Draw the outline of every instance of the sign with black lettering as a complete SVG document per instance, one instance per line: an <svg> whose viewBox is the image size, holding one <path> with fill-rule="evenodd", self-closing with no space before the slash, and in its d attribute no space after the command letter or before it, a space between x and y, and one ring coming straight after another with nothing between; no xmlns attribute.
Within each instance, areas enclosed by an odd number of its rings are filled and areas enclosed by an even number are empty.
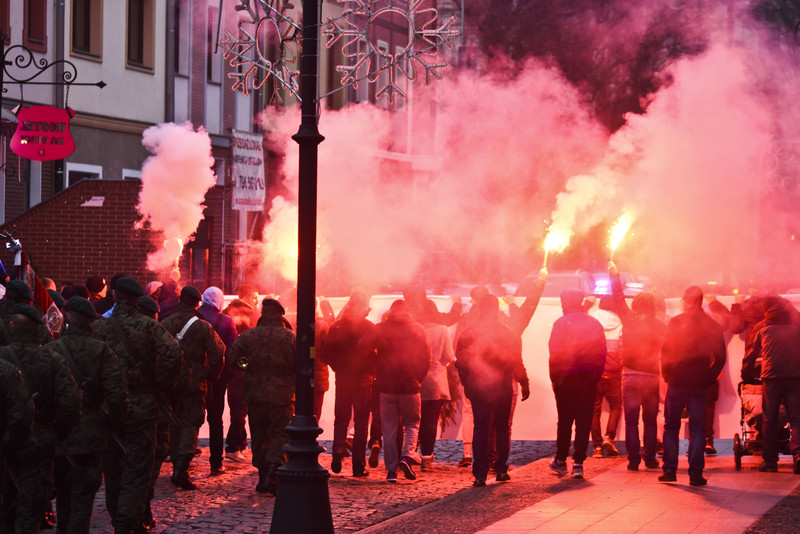
<svg viewBox="0 0 800 534"><path fill-rule="evenodd" d="M263 140L262 135L238 131L233 131L231 136L232 156L232 173L235 180L233 194L232 209L244 211L263 211L266 190L265 185L263 151Z"/></svg>
<svg viewBox="0 0 800 534"><path fill-rule="evenodd" d="M39 105L25 108L21 108L17 114L17 128L10 142L10 146L13 152L21 157L34 160L43 161L63 159L71 154L75 149L75 144L69 129L69 121L75 113L69 108L58 108L46 105Z"/></svg>

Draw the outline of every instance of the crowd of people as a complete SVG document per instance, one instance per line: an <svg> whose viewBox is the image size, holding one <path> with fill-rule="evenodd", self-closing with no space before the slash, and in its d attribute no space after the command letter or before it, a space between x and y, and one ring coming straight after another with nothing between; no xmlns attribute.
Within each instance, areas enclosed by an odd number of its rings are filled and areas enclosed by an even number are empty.
<svg viewBox="0 0 800 534"><path fill-rule="evenodd" d="M224 459L246 462L248 420L253 466L258 469L257 492L276 494L293 409L296 377L293 293L259 301L258 289L245 283L227 306L220 288L179 287L175 281L140 283L120 273L109 281L94 275L82 285L42 281L65 320L57 327L33 306L34 296L26 281L9 280L0 307L0 402L1 442L0 532L33 532L52 524L51 501L55 494L58 532L88 532L95 495L105 480L106 506L116 533L146 532L156 524L150 505L163 462L172 462L171 484L190 492L197 488L190 475L201 426L208 421L211 476L225 473ZM591 436L594 457L620 455L615 440L619 417L624 416L628 470L661 468L660 481L677 481L679 429L688 415L689 435L689 484L702 487L705 454L713 454L713 410L730 335L746 336L745 374L763 388L763 471L777 471L777 435L781 405L790 424L795 473L800 473L800 325L797 310L781 298L750 299L729 309L694 285L684 291L682 313L668 319L663 298L655 291L642 291L628 305L615 264L608 264L612 292L599 300L571 288L561 293L562 316L553 323L549 339L549 372L557 408L556 453L549 466L562 477L572 448L572 477L581 478ZM508 461L515 406L531 395L522 353L522 335L535 313L549 274L544 267L520 305L506 296L507 313L484 285L473 288L468 310L456 296L449 311L441 312L421 287L409 287L376 322L370 321L370 296L355 290L337 316L327 300L318 301L314 369L314 412L319 420L331 369L336 380L331 471L341 473L344 458L350 457L353 477L368 477L382 456L388 484L435 469L435 446L442 417L457 399L461 401L463 457L458 467L471 467L475 487L484 487L492 474L498 483L510 480ZM231 418L226 437L222 420L226 398ZM604 434L601 422L603 402L610 406ZM658 416L663 404L664 425L659 429Z"/></svg>

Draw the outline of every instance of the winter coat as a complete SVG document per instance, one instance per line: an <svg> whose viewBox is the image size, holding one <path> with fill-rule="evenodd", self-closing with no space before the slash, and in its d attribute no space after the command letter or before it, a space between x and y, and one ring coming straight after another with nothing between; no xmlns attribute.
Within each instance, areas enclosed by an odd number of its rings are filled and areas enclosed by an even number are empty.
<svg viewBox="0 0 800 534"><path fill-rule="evenodd" d="M668 384L689 387L709 387L717 380L726 361L726 347L722 327L700 308L690 308L685 312L674 317L668 323L661 351L661 369L663 378Z"/></svg>
<svg viewBox="0 0 800 534"><path fill-rule="evenodd" d="M588 314L579 306L565 308L563 316L556 320L553 326L548 344L550 356L549 361L549 373L552 382L557 382L567 376L588 373L595 375L598 381L602 378L607 352L607 346L603 328L599 321Z"/></svg>

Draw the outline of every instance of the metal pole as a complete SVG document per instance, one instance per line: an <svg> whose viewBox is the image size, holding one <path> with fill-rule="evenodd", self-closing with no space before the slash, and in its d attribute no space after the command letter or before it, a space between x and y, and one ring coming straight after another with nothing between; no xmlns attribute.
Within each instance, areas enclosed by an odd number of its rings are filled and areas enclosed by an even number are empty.
<svg viewBox="0 0 800 534"><path fill-rule="evenodd" d="M303 42L301 58L301 126L293 138L299 144L298 235L297 350L296 413L287 429L291 439L284 449L289 461L278 470L277 492L270 532L274 534L290 533L305 534L318 534L333 533L333 528L328 487L329 472L318 463L318 456L322 449L315 439L322 432L313 413L315 330L316 227L318 144L324 139L318 131L318 61L320 0L303 0Z"/></svg>

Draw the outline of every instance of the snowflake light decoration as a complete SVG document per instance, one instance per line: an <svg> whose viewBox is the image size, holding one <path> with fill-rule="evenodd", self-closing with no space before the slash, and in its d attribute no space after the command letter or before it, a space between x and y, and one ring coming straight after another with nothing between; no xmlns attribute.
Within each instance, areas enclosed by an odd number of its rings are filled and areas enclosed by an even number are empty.
<svg viewBox="0 0 800 534"><path fill-rule="evenodd" d="M250 90L259 90L270 77L276 82L272 102L280 101L278 90L284 87L299 100L298 70L289 67L296 64L300 48L299 42L303 29L287 16L287 11L294 7L286 0L240 0L240 4L235 7L236 11L245 12L246 16L240 20L238 26L240 38L235 37L226 27L224 31L224 37L217 42L224 51L223 57L236 71L226 75L235 81L231 89L235 91L241 89L244 95L248 95ZM268 48L270 44L275 46L277 53L271 60L268 56ZM263 76L259 78L259 71L263 71Z"/></svg>
<svg viewBox="0 0 800 534"><path fill-rule="evenodd" d="M372 83L378 81L382 74L386 74L384 86L377 88L376 99L385 95L390 103L394 101L395 95L406 96L395 82L396 69L410 80L417 79L417 66L424 70L426 85L431 83L431 76L441 80L439 69L446 67L446 63L430 63L427 58L435 57L441 44L452 49L461 32L453 27L454 17L450 18L440 26L435 26L439 11L434 8L422 8L423 0L410 0L404 3L393 0L337 0L355 6L344 11L339 19L329 18L327 22L328 27L322 33L328 36L326 46L330 49L341 37L347 41L342 45L342 52L350 61L349 65L337 66L336 70L343 73L342 85L357 88L360 81L365 79ZM370 29L378 20L395 15L406 22L409 29L409 41L403 48L395 53L381 50L370 38ZM361 28L352 19L365 18L367 23ZM359 41L367 43L363 49L359 49ZM343 20L346 24L340 25L339 20ZM418 20L424 21L420 26Z"/></svg>

